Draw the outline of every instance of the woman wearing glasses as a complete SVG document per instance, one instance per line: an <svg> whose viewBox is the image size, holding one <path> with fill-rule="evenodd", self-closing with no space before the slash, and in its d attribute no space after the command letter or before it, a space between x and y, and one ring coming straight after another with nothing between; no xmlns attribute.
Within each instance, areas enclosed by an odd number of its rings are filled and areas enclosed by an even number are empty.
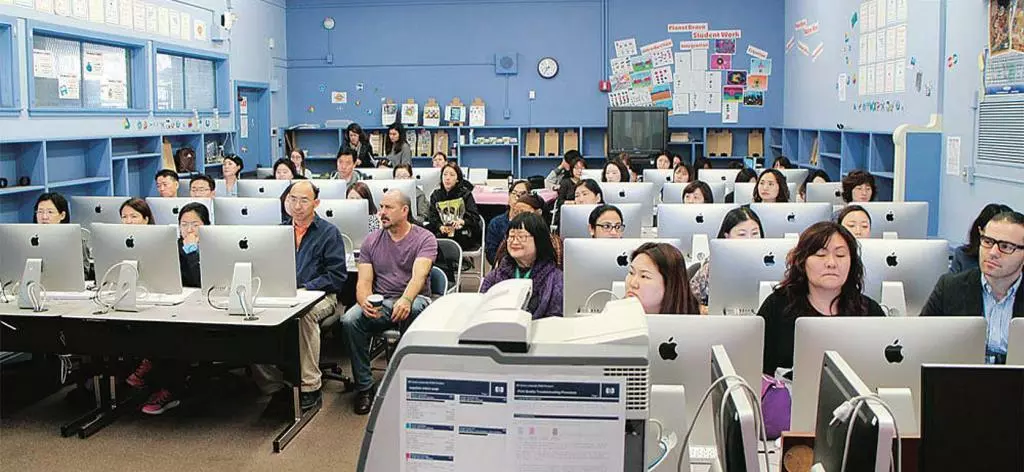
<svg viewBox="0 0 1024 472"><path fill-rule="evenodd" d="M499 282L511 279L530 279L532 283L532 292L527 308L535 319L553 316L562 316L563 288L563 272L556 266L556 257L548 227L542 218L533 212L520 214L512 219L506 232L507 254L498 261L498 266L485 277L480 289L480 293L486 293L491 287Z"/></svg>
<svg viewBox="0 0 1024 472"><path fill-rule="evenodd" d="M597 207L592 211L589 217L589 231L592 238L599 239L619 239L623 238L625 227L621 211L615 206L606 204Z"/></svg>
<svg viewBox="0 0 1024 472"><path fill-rule="evenodd" d="M531 188L529 182L525 180L519 180L512 183L508 193L508 211L493 218L487 225L485 236L485 254L489 263L494 267L496 252L502 241L507 231L509 223L513 216L512 213L514 207L521 197L529 194Z"/></svg>

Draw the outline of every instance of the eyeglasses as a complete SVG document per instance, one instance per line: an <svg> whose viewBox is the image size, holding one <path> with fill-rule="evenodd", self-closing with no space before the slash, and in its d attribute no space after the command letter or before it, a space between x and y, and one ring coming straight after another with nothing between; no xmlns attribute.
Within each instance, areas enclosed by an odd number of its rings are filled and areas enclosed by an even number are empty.
<svg viewBox="0 0 1024 472"><path fill-rule="evenodd" d="M36 216L40 217L43 216L56 216L60 213L54 210L39 210L35 212Z"/></svg>
<svg viewBox="0 0 1024 472"><path fill-rule="evenodd" d="M285 201L290 205L297 205L306 206L312 203L312 200L306 197L302 197L288 196Z"/></svg>
<svg viewBox="0 0 1024 472"><path fill-rule="evenodd" d="M180 222L179 225L181 229L189 229L193 230L197 229L203 225L203 223L201 222Z"/></svg>
<svg viewBox="0 0 1024 472"><path fill-rule="evenodd" d="M1010 255L1014 253L1019 249L1024 250L1024 245L1019 245L1012 242L999 240L986 236L983 233L980 237L980 245L985 248L989 249L995 246L999 248L997 249L1004 254Z"/></svg>
<svg viewBox="0 0 1024 472"><path fill-rule="evenodd" d="M526 195L527 195L528 192L518 191L512 191L511 193L510 191L510 196L516 199L518 199Z"/></svg>
<svg viewBox="0 0 1024 472"><path fill-rule="evenodd" d="M209 192L212 190L208 187L193 187L190 189L194 192Z"/></svg>
<svg viewBox="0 0 1024 472"><path fill-rule="evenodd" d="M618 223L598 223L595 227L600 228L606 231L620 233L624 231L626 227L624 224Z"/></svg>
<svg viewBox="0 0 1024 472"><path fill-rule="evenodd" d="M525 242L532 239L532 235L529 233L509 233L506 239L510 242Z"/></svg>

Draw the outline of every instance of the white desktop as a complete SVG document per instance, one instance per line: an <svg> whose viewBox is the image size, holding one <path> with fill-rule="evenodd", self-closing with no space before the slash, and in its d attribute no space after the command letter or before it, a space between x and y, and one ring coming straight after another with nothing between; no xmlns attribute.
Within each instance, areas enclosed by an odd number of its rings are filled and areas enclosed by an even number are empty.
<svg viewBox="0 0 1024 472"><path fill-rule="evenodd" d="M589 218L594 209L603 205L599 204L580 204L578 205L563 205L559 211L559 233L562 238L590 238L589 227ZM643 215L643 205L636 203L624 203L613 205L620 210L625 228L623 238L641 238Z"/></svg>
<svg viewBox="0 0 1024 472"><path fill-rule="evenodd" d="M138 311L138 304L174 305L182 303L188 294L183 291L178 254L177 225L131 225L98 223L93 225L93 238L97 287L102 297L108 291L113 298L113 309L120 311Z"/></svg>
<svg viewBox="0 0 1024 472"><path fill-rule="evenodd" d="M858 204L867 210L871 218L871 238L881 238L886 233L896 233L900 239L924 239L928 237L928 202L863 202Z"/></svg>
<svg viewBox="0 0 1024 472"><path fill-rule="evenodd" d="M712 183L723 183L726 185L727 193L733 191L736 177L739 173L741 169L696 169L697 179L698 180L711 184Z"/></svg>
<svg viewBox="0 0 1024 472"><path fill-rule="evenodd" d="M602 190L605 203L616 205L622 203L638 203L644 206L642 210L644 217L642 221L645 227L649 227L653 226L653 214L654 200L656 193L655 185L651 183L609 183L603 182L599 184Z"/></svg>
<svg viewBox="0 0 1024 472"><path fill-rule="evenodd" d="M416 190L416 180L380 179L363 181L371 191L375 205L379 206L385 193L393 189L397 189L410 200L410 211L413 218L419 218L416 202L417 195ZM427 216L423 215L424 219Z"/></svg>
<svg viewBox="0 0 1024 472"><path fill-rule="evenodd" d="M292 182L288 180L260 179L251 180L237 180L236 187L238 197L247 198L256 197L280 199L287 188Z"/></svg>
<svg viewBox="0 0 1024 472"><path fill-rule="evenodd" d="M659 217L658 236L664 238L679 238L682 242L682 252L689 260L696 261L706 260L709 254L709 241L716 238L721 228L722 223L727 213L740 206L736 204L716 203L712 204L663 204L659 206L658 211Z"/></svg>
<svg viewBox="0 0 1024 472"><path fill-rule="evenodd" d="M350 239L345 242L347 252L358 251L368 234L368 201L364 199L352 199L326 200L322 199L315 212L322 218L333 224L341 233Z"/></svg>
<svg viewBox="0 0 1024 472"><path fill-rule="evenodd" d="M175 197L147 197L146 201L150 208L154 219L154 223L158 225L178 225L179 212L181 208L190 203L199 203L206 207L210 215L211 220L213 222L215 213L213 203L213 199L209 198Z"/></svg>
<svg viewBox="0 0 1024 472"><path fill-rule="evenodd" d="M889 316L918 316L940 277L949 271L949 248L947 240L881 239L859 239L861 258L864 268L863 293L888 309Z"/></svg>
<svg viewBox="0 0 1024 472"><path fill-rule="evenodd" d="M841 182L812 183L807 184L805 191L805 201L809 203L828 203L834 206L839 205L845 205L846 203L843 198Z"/></svg>
<svg viewBox="0 0 1024 472"><path fill-rule="evenodd" d="M1024 318L1011 319L1009 330L1009 335L1007 357L1006 363L1012 365L1024 365Z"/></svg>
<svg viewBox="0 0 1024 472"><path fill-rule="evenodd" d="M628 272L629 257L636 248L645 243L667 243L679 248L682 243L677 239L587 239L572 238L564 240L564 279L563 312L564 316L571 317L587 310L587 299L598 290L611 290L613 282L624 281ZM594 297L594 300L607 300L609 297Z"/></svg>
<svg viewBox="0 0 1024 472"><path fill-rule="evenodd" d="M296 305L296 270L294 232L291 226L204 226L200 228L201 279L204 293L219 289L226 293L232 314L251 314L253 307L283 307Z"/></svg>
<svg viewBox="0 0 1024 472"><path fill-rule="evenodd" d="M18 283L17 302L20 308L41 310L45 308L45 296L56 292L85 293L85 285L81 244L70 244L69 241L80 242L81 230L78 224L0 224L0 292L7 293Z"/></svg>
<svg viewBox="0 0 1024 472"><path fill-rule="evenodd" d="M783 239L713 239L710 244L709 315L756 314L764 297L771 293L772 287L783 280L787 265L787 255L796 245L798 240L794 238Z"/></svg>
<svg viewBox="0 0 1024 472"><path fill-rule="evenodd" d="M234 225L272 225L281 224L283 219L282 208L282 201L278 198L240 198L223 197L214 199L213 205L215 212L218 216L216 223L221 226Z"/></svg>
<svg viewBox="0 0 1024 472"><path fill-rule="evenodd" d="M441 168L435 168L429 167L427 168L413 168L413 177L425 196L429 199L433 192L441 186Z"/></svg>
<svg viewBox="0 0 1024 472"><path fill-rule="evenodd" d="M799 234L812 225L822 221L831 221L832 206L826 203L754 203L749 206L760 218L764 231L763 236L767 238L779 238L784 237L788 234Z"/></svg>
<svg viewBox="0 0 1024 472"><path fill-rule="evenodd" d="M661 200L663 204L669 204L684 203L684 198L683 191L690 183L667 183L662 187L661 194ZM705 202L708 203L725 203L726 185L724 182L715 182L709 183L705 182L711 191L714 202Z"/></svg>

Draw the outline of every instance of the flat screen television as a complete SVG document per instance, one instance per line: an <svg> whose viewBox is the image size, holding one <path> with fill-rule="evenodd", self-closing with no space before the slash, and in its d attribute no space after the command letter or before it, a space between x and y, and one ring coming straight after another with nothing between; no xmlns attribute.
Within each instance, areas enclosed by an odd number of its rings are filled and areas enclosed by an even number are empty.
<svg viewBox="0 0 1024 472"><path fill-rule="evenodd" d="M610 156L616 156L624 151L633 158L648 158L651 154L666 149L668 136L668 109L663 107L608 107L609 150Z"/></svg>

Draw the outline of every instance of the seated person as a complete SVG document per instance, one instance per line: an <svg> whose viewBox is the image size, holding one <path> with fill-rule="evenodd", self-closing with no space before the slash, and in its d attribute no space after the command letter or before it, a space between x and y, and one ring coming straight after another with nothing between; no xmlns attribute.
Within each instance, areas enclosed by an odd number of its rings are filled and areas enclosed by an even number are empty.
<svg viewBox="0 0 1024 472"><path fill-rule="evenodd" d="M377 207L374 202L372 193L368 186L362 182L355 182L348 185L346 199L357 200L362 199L367 200L368 208L368 231L380 230L381 226Z"/></svg>
<svg viewBox="0 0 1024 472"><path fill-rule="evenodd" d="M331 179L345 181L347 187L364 179L364 175L356 169L355 156L355 150L344 146L338 153L336 159L336 165L337 171L331 175Z"/></svg>
<svg viewBox="0 0 1024 472"><path fill-rule="evenodd" d="M646 314L697 314L697 307L689 286L685 271L679 269L685 267L683 256L676 247L666 243L644 243L635 250L630 257L630 264L625 282L625 296L639 299Z"/></svg>
<svg viewBox="0 0 1024 472"><path fill-rule="evenodd" d="M222 167L222 172L225 182L227 196L233 197L237 197L237 189L236 184L244 168L244 162L242 158L234 154L229 154L224 156Z"/></svg>
<svg viewBox="0 0 1024 472"><path fill-rule="evenodd" d="M171 169L162 169L156 173L155 177L156 187L158 192L158 196L164 198L177 197L179 188L179 178L177 172Z"/></svg>
<svg viewBox="0 0 1024 472"><path fill-rule="evenodd" d="M485 293L496 283L510 279L531 279L533 289L527 308L535 319L551 316L562 316L563 290L563 275L556 263L556 257L550 232L542 218L531 212L520 214L512 220L507 228L506 238L508 251L493 270L485 277L480 288L480 293Z"/></svg>
<svg viewBox="0 0 1024 472"><path fill-rule="evenodd" d="M565 154L557 167L550 172L545 179L545 186L550 189L557 190L563 179L571 176L575 160L583 158L578 150L568 150Z"/></svg>
<svg viewBox="0 0 1024 472"><path fill-rule="evenodd" d="M575 190L582 179L583 170L587 167L583 158L575 157L569 161L571 172L565 175L560 182L557 189L556 209L558 209L567 202L574 201L575 195Z"/></svg>
<svg viewBox="0 0 1024 472"><path fill-rule="evenodd" d="M758 176L756 172L749 168L743 168L737 175L733 182L740 183L746 182L753 183L757 183ZM734 192L730 192L724 197L725 203L735 203L735 197ZM756 187L755 192L756 194Z"/></svg>
<svg viewBox="0 0 1024 472"><path fill-rule="evenodd" d="M182 285L186 287L201 288L201 276L199 260L199 227L211 224L208 207L195 201L182 207L178 213L180 238L178 238L180 267L181 271Z"/></svg>
<svg viewBox="0 0 1024 472"><path fill-rule="evenodd" d="M33 224L66 224L70 223L70 211L68 202L60 193L54 192L48 192L42 194L37 198L33 214ZM92 271L92 257L88 246L84 240L82 241L83 259L83 264L86 280L90 280L93 278Z"/></svg>
<svg viewBox="0 0 1024 472"><path fill-rule="evenodd" d="M673 183L688 183L693 181L693 177L695 174L692 169L689 165L684 163L680 163L675 166L673 173Z"/></svg>
<svg viewBox="0 0 1024 472"><path fill-rule="evenodd" d="M383 228L368 235L361 248L358 263L359 272L356 291L357 304L347 311L341 321L349 349L356 392L354 399L354 412L360 416L370 412L374 395L374 384L370 366L369 347L371 335L406 326L429 304L429 286L427 282L432 264L437 255L437 241L430 231L413 224L411 220L410 199L398 190L391 190L383 196L380 208L381 220ZM375 307L368 300L371 295L379 295L384 298L383 305Z"/></svg>
<svg viewBox="0 0 1024 472"><path fill-rule="evenodd" d="M871 234L871 216L864 208L859 205L848 205L839 212L837 218L837 222L851 232L857 239L870 238Z"/></svg>
<svg viewBox="0 0 1024 472"><path fill-rule="evenodd" d="M524 180L519 180L512 183L508 193L508 211L497 216L491 219L487 226L487 230L485 233L485 255L489 263L493 266L496 264L495 254L505 236L515 203L522 197L530 193L530 185L528 181Z"/></svg>
<svg viewBox="0 0 1024 472"><path fill-rule="evenodd" d="M195 198L214 198L216 186L215 180L209 176L204 174L199 174L193 176L189 184L190 197Z"/></svg>
<svg viewBox="0 0 1024 472"><path fill-rule="evenodd" d="M443 168L447 162L447 157L444 152L438 151L433 155L432 160L432 168Z"/></svg>
<svg viewBox="0 0 1024 472"><path fill-rule="evenodd" d="M1010 207L1002 204L990 203L985 206L974 221L973 221L968 234L968 243L959 247L954 251L952 262L950 268L950 273L957 273L974 269L979 267L978 260L980 244L980 235L981 231L996 214L1013 211Z"/></svg>
<svg viewBox="0 0 1024 472"><path fill-rule="evenodd" d="M795 325L797 318L807 316L886 316L878 303L862 294L864 268L860 256L859 247L853 235L838 223L830 222L818 222L806 229L800 236L797 245L787 256L787 269L783 280L763 302L758 312L765 322L764 341L763 374L774 378L778 369L792 369L794 348Z"/></svg>
<svg viewBox="0 0 1024 472"><path fill-rule="evenodd" d="M773 161L772 169L790 169L794 168L794 166L789 158L785 156L779 156Z"/></svg>
<svg viewBox="0 0 1024 472"><path fill-rule="evenodd" d="M702 181L694 181L686 186L683 191L683 202L687 204L695 204L714 203L713 195L709 185Z"/></svg>
<svg viewBox="0 0 1024 472"><path fill-rule="evenodd" d="M790 201L790 195L786 179L784 175L776 169L774 168L763 171L757 180L757 184L754 189L752 201L756 203L785 203Z"/></svg>
<svg viewBox="0 0 1024 472"><path fill-rule="evenodd" d="M312 171L306 167L306 153L300 149L293 149L289 154L289 158L292 162L298 174L308 179L313 177L314 175Z"/></svg>
<svg viewBox="0 0 1024 472"><path fill-rule="evenodd" d="M541 198L535 195L532 194L521 197L513 206L509 216L514 219L521 214L528 213L532 213L544 218L545 204ZM563 261L562 254L563 254L561 238L556 235L549 233L555 253L556 265L561 269ZM503 237L495 254L495 258L500 261L507 254L507 240Z"/></svg>
<svg viewBox="0 0 1024 472"><path fill-rule="evenodd" d="M130 198L123 203L119 210L122 224L147 225L151 225L155 224L154 218L151 209L146 201L140 198Z"/></svg>
<svg viewBox="0 0 1024 472"><path fill-rule="evenodd" d="M695 172L695 178L699 180L699 174L700 170L705 169L712 169L713 167L711 160L709 158L701 156L696 158L693 164L693 168Z"/></svg>
<svg viewBox="0 0 1024 472"><path fill-rule="evenodd" d="M574 199L566 202L573 204L600 204L604 203L603 192L599 184L594 179L583 179L574 187Z"/></svg>
<svg viewBox="0 0 1024 472"><path fill-rule="evenodd" d="M813 169L808 175L804 182L799 187L798 191L797 202L806 202L806 191L808 183L826 183L830 182L829 175L820 169Z"/></svg>
<svg viewBox="0 0 1024 472"><path fill-rule="evenodd" d="M662 151L657 153L654 160L655 162L655 168L661 170L667 170L672 168L672 160L669 151Z"/></svg>
<svg viewBox="0 0 1024 472"><path fill-rule="evenodd" d="M877 189L874 177L872 174L862 170L854 170L846 175L842 180L842 194L843 200L847 203L860 203L874 201L876 198Z"/></svg>
<svg viewBox="0 0 1024 472"><path fill-rule="evenodd" d="M420 185L416 185L416 203L417 213L421 218L428 213L428 205L426 197ZM413 180L413 167L409 164L396 166L393 170L393 178L397 180Z"/></svg>
<svg viewBox="0 0 1024 472"><path fill-rule="evenodd" d="M293 180L303 178L298 172L291 160L286 158L281 158L276 161L273 166L273 170L274 172L272 177L268 177L268 179L283 180Z"/></svg>
<svg viewBox="0 0 1024 472"><path fill-rule="evenodd" d="M1024 214L1010 211L1000 213L991 218L980 232L979 245L978 268L954 274L944 274L938 281L921 312L921 316L983 316L988 324L988 334L986 344L986 363L1005 364L1008 344L1010 318L1024 318L1024 294L1021 290L1024 265Z"/></svg>
<svg viewBox="0 0 1024 472"><path fill-rule="evenodd" d="M602 182L611 183L630 182L630 174L627 166L617 160L612 160L607 162L606 162L602 171Z"/></svg>
<svg viewBox="0 0 1024 472"><path fill-rule="evenodd" d="M764 233L762 225L758 215L747 205L729 211L724 218L719 232L716 237L720 239L762 239ZM700 268L692 276L690 283L693 293L699 304L701 314L707 314L709 301L710 261L710 256L701 263Z"/></svg>
<svg viewBox="0 0 1024 472"><path fill-rule="evenodd" d="M613 205L604 204L595 208L591 213L588 220L589 226L589 231L592 238L601 239L621 239L626 228L623 219L621 211Z"/></svg>
<svg viewBox="0 0 1024 472"><path fill-rule="evenodd" d="M458 164L450 162L443 168L441 178L441 186L433 192L430 198L430 204L424 227L434 233L435 237L454 239L464 251L471 251L479 249L481 245L481 219L473 195L474 185L466 180Z"/></svg>

